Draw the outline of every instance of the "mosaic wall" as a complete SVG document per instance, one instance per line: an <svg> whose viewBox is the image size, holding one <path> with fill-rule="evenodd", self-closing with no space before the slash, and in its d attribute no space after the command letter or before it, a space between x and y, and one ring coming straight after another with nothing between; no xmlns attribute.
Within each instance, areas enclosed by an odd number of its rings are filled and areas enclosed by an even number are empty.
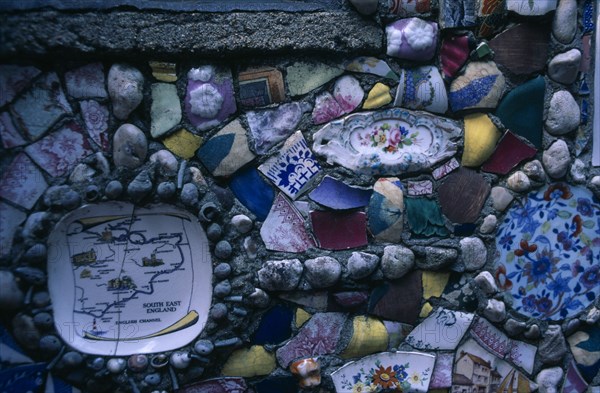
<svg viewBox="0 0 600 393"><path fill-rule="evenodd" d="M235 62L188 61L62 61L57 64L10 62L0 65L0 136L2 145L0 187L0 391L5 392L313 392L600 392L600 115L594 107L594 70L600 72L593 59L596 23L594 1L556 0L393 0L389 2L354 0L346 7L376 21L385 32L387 51L376 56L260 58Z"/></svg>

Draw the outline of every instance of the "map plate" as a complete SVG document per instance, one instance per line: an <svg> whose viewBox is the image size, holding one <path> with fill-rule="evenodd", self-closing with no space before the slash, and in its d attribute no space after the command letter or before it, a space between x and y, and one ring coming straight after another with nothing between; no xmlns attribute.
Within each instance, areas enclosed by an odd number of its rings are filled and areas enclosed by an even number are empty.
<svg viewBox="0 0 600 393"><path fill-rule="evenodd" d="M138 208L130 204L114 202L81 207L63 218L56 226L49 238L48 285L54 308L55 325L63 340L79 351L91 354L117 356L168 351L185 346L199 335L206 323L212 297L212 267L207 238L196 217L187 211L165 205L159 205L148 208Z"/></svg>

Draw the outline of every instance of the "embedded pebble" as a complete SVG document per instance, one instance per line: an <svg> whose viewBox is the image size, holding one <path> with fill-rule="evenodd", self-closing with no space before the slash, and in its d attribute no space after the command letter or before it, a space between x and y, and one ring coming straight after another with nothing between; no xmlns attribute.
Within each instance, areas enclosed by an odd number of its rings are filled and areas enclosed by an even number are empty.
<svg viewBox="0 0 600 393"><path fill-rule="evenodd" d="M586 322L587 323L591 325L595 324L597 322L600 320L600 309L596 308L597 307L592 307L589 311L585 318Z"/></svg>
<svg viewBox="0 0 600 393"><path fill-rule="evenodd" d="M99 199L100 195L100 191L97 185L90 185L86 187L85 192L85 199L90 202L93 202Z"/></svg>
<svg viewBox="0 0 600 393"><path fill-rule="evenodd" d="M25 223L22 233L23 237L27 238L32 239L39 237L44 237L50 225L49 221L51 216L46 212L36 212L31 214L30 214Z"/></svg>
<svg viewBox="0 0 600 393"><path fill-rule="evenodd" d="M248 216L241 214L232 217L231 222L232 226L235 228L238 233L244 234L249 233L253 226L253 222Z"/></svg>
<svg viewBox="0 0 600 393"><path fill-rule="evenodd" d="M74 367L78 366L83 363L83 357L81 353L74 351L69 351L63 355L62 359L61 359L64 364L69 367Z"/></svg>
<svg viewBox="0 0 600 393"><path fill-rule="evenodd" d="M12 330L15 338L24 348L32 350L36 349L39 343L40 337L40 333L35 325L32 317L28 315L24 314L17 314L12 321Z"/></svg>
<svg viewBox="0 0 600 393"><path fill-rule="evenodd" d="M222 227L218 224L217 223L213 223L208 227L206 232L207 236L208 239L214 242L218 241L223 235L223 231Z"/></svg>
<svg viewBox="0 0 600 393"><path fill-rule="evenodd" d="M226 240L222 240L217 243L215 247L214 254L217 257L221 259L225 259L229 258L232 254L232 248L231 244L227 241Z"/></svg>
<svg viewBox="0 0 600 393"><path fill-rule="evenodd" d="M92 182L97 173L92 167L84 163L79 163L81 164L76 165L72 171L69 177L69 182L72 184L83 183L87 183Z"/></svg>
<svg viewBox="0 0 600 393"><path fill-rule="evenodd" d="M48 188L44 194L43 200L45 205L51 208L63 208L69 210L74 209L79 206L81 202L81 198L79 194L68 186L66 185L59 186L52 186Z"/></svg>
<svg viewBox="0 0 600 393"><path fill-rule="evenodd" d="M197 187L192 183L187 183L183 185L183 187L180 196L182 202L187 206L193 207L198 203L199 195L199 191Z"/></svg>
<svg viewBox="0 0 600 393"><path fill-rule="evenodd" d="M371 254L362 252L353 252L349 258L348 257L347 266L348 272L350 277L354 279L359 279L364 278L370 275L374 272L378 265L379 261L379 256Z"/></svg>
<svg viewBox="0 0 600 393"><path fill-rule="evenodd" d="M48 292L44 291L39 291L34 294L31 301L32 305L37 308L41 308L46 306L51 303L50 302L50 296Z"/></svg>
<svg viewBox="0 0 600 393"><path fill-rule="evenodd" d="M253 292L253 293L248 296L248 299L251 305L258 308L264 308L268 306L270 302L270 298L268 294L263 290L259 288L255 288Z"/></svg>
<svg viewBox="0 0 600 393"><path fill-rule="evenodd" d="M402 246L386 246L381 260L381 269L384 275L388 279L395 279L400 278L410 271L415 266L415 256L412 250Z"/></svg>
<svg viewBox="0 0 600 393"><path fill-rule="evenodd" d="M474 280L478 286L485 294L489 296L495 294L498 290L496 283L491 273L487 271L483 271L476 276Z"/></svg>
<svg viewBox="0 0 600 393"><path fill-rule="evenodd" d="M187 352L180 351L176 351L171 354L170 359L170 363L174 368L179 369L183 369L189 366L190 362L191 362L191 358Z"/></svg>
<svg viewBox="0 0 600 393"><path fill-rule="evenodd" d="M585 183L586 179L586 169L587 169L586 165L583 161L579 159L575 159L572 165L571 164L570 173L572 181L580 184Z"/></svg>
<svg viewBox="0 0 600 393"><path fill-rule="evenodd" d="M488 234L493 233L496 228L497 222L497 218L495 215L491 214L485 217L480 227L480 232L483 234Z"/></svg>
<svg viewBox="0 0 600 393"><path fill-rule="evenodd" d="M228 312L227 307L225 304L221 303L217 303L212 306L212 307L209 312L210 317L215 320L220 320L226 317Z"/></svg>
<svg viewBox="0 0 600 393"><path fill-rule="evenodd" d="M17 277L29 284L34 285L41 285L45 283L47 278L46 273L42 270L37 268L26 266L15 268L14 272Z"/></svg>
<svg viewBox="0 0 600 393"><path fill-rule="evenodd" d="M263 266L258 272L259 283L264 289L276 291L289 291L295 289L298 285L301 276L303 271L303 264L297 259L292 259L290 260L270 261L266 261Z"/></svg>
<svg viewBox="0 0 600 393"><path fill-rule="evenodd" d="M514 198L512 194L505 188L500 186L494 186L491 190L492 205L496 211L504 211L513 200Z"/></svg>
<svg viewBox="0 0 600 393"><path fill-rule="evenodd" d="M505 304L501 301L493 299L489 299L485 308L483 311L483 315L488 319L493 322L499 322L503 321L506 317L506 313Z"/></svg>
<svg viewBox="0 0 600 393"><path fill-rule="evenodd" d="M552 135L563 135L575 130L580 123L580 108L571 93L566 90L560 90L553 94L548 111L548 115L545 124L546 130Z"/></svg>
<svg viewBox="0 0 600 393"><path fill-rule="evenodd" d="M122 194L123 190L123 186L121 182L117 180L112 180L106 185L104 193L110 199L117 199Z"/></svg>
<svg viewBox="0 0 600 393"><path fill-rule="evenodd" d="M540 371L535 380L538 386L538 393L558 393L558 386L562 380L563 376L563 372L562 368L558 367L552 367L554 368L545 369Z"/></svg>
<svg viewBox="0 0 600 393"><path fill-rule="evenodd" d="M161 174L168 177L175 176L178 170L178 163L177 159L170 151L163 149L151 155L149 159L150 163L158 163L158 167Z"/></svg>
<svg viewBox="0 0 600 393"><path fill-rule="evenodd" d="M24 294L18 286L16 279L12 272L4 270L0 270L0 309L5 310L15 310L21 307L24 301Z"/></svg>
<svg viewBox="0 0 600 393"><path fill-rule="evenodd" d="M148 385L155 386L161 383L161 375L158 373L152 373L145 376L144 380Z"/></svg>
<svg viewBox="0 0 600 393"><path fill-rule="evenodd" d="M552 28L552 32L557 41L563 44L568 44L573 41L577 28L577 0L560 0L555 12Z"/></svg>
<svg viewBox="0 0 600 393"><path fill-rule="evenodd" d="M528 162L524 165L522 170L531 180L539 182L545 182L546 176L542 163L538 160L535 160Z"/></svg>
<svg viewBox="0 0 600 393"><path fill-rule="evenodd" d="M334 285L339 279L341 275L341 264L334 258L326 256L323 256L305 261L304 265L306 273L306 278L313 288L325 288Z"/></svg>
<svg viewBox="0 0 600 393"><path fill-rule="evenodd" d="M231 293L232 289L230 282L227 280L223 281L222 281L215 285L214 290L214 294L216 297L223 298L227 296Z"/></svg>
<svg viewBox="0 0 600 393"><path fill-rule="evenodd" d="M140 172L128 186L127 191L128 196L135 202L139 202L151 192L153 185L152 180L150 174L147 170L143 170L145 171Z"/></svg>
<svg viewBox="0 0 600 393"><path fill-rule="evenodd" d="M147 155L148 143L145 135L139 128L132 124L123 124L118 128L113 137L113 161L116 167L125 167L131 169L137 168L143 164Z"/></svg>
<svg viewBox="0 0 600 393"><path fill-rule="evenodd" d="M169 181L167 182L162 182L158 184L157 189L157 193L160 199L164 201L171 199L175 194L176 192L176 187L175 183Z"/></svg>
<svg viewBox="0 0 600 393"><path fill-rule="evenodd" d="M148 367L149 361L147 356L142 354L136 354L138 355L133 355L128 358L127 363L128 368L134 372L142 372Z"/></svg>
<svg viewBox="0 0 600 393"><path fill-rule="evenodd" d="M539 338L540 334L540 329L538 325L536 324L532 324L524 334L525 337L531 340L535 340L535 339Z"/></svg>
<svg viewBox="0 0 600 393"><path fill-rule="evenodd" d="M248 258L253 259L257 257L258 253L258 244L256 240L251 237L246 237L243 242L243 246L245 251Z"/></svg>
<svg viewBox="0 0 600 393"><path fill-rule="evenodd" d="M33 317L34 324L38 327L42 329L46 329L52 327L53 322L53 318L51 314L46 312L42 312L35 314Z"/></svg>
<svg viewBox="0 0 600 393"><path fill-rule="evenodd" d="M581 52L575 48L563 53L560 53L552 58L548 65L548 76L555 81L562 84L569 85L576 81L581 60Z"/></svg>
<svg viewBox="0 0 600 393"><path fill-rule="evenodd" d="M25 253L23 257L24 260L32 263L36 263L45 262L47 255L47 248L45 244L41 243L37 243L30 247Z"/></svg>
<svg viewBox="0 0 600 393"><path fill-rule="evenodd" d="M487 258L487 250L482 240L477 237L468 237L460 240L460 251L459 262L464 264L465 270L470 271L476 271L485 265Z"/></svg>
<svg viewBox="0 0 600 393"><path fill-rule="evenodd" d="M507 184L509 188L513 191L518 192L523 192L528 191L531 187L531 183L529 178L523 171L517 171L511 175L507 180Z"/></svg>
<svg viewBox="0 0 600 393"><path fill-rule="evenodd" d="M515 320L511 318L510 318L505 322L504 327L505 330L509 336L514 337L522 333L526 330L527 327L525 322Z"/></svg>
<svg viewBox="0 0 600 393"><path fill-rule="evenodd" d="M453 263L457 258L458 254L457 250L453 249L434 247L425 247L424 249L420 249L420 252L425 254L425 258L416 258L416 264L418 268L426 270L438 270L447 266Z"/></svg>
<svg viewBox="0 0 600 393"><path fill-rule="evenodd" d="M221 279L227 278L231 273L232 270L230 265L227 263L219 263L214 269L213 274L216 278Z"/></svg>
<svg viewBox="0 0 600 393"><path fill-rule="evenodd" d="M43 351L48 355L56 354L61 349L62 345L61 341L57 337L53 335L46 335L40 339L39 346L39 350Z"/></svg>
<svg viewBox="0 0 600 393"><path fill-rule="evenodd" d="M194 345L194 349L197 354L206 356L211 354L213 352L214 348L212 341L204 339L200 340L198 340Z"/></svg>
<svg viewBox="0 0 600 393"><path fill-rule="evenodd" d="M126 364L125 360L121 358L112 358L107 361L107 367L108 371L114 374L120 373L125 368Z"/></svg>
<svg viewBox="0 0 600 393"><path fill-rule="evenodd" d="M94 370L99 371L103 369L106 363L104 359L105 358L97 357L90 361L88 361L88 364L90 368Z"/></svg>
<svg viewBox="0 0 600 393"><path fill-rule="evenodd" d="M141 102L143 98L143 94L144 78L141 72L137 69L131 66L124 64L114 64L110 69L108 76L108 90L112 103L113 109L113 113L119 120L125 120L129 115Z"/></svg>
<svg viewBox="0 0 600 393"><path fill-rule="evenodd" d="M543 364L554 365L560 363L567 352L567 345L562 331L559 325L549 325L544 334L538 346L538 356Z"/></svg>
<svg viewBox="0 0 600 393"><path fill-rule="evenodd" d="M556 140L543 154L542 161L545 169L548 175L553 178L560 178L564 176L569 168L571 161L568 147L565 141L561 140Z"/></svg>

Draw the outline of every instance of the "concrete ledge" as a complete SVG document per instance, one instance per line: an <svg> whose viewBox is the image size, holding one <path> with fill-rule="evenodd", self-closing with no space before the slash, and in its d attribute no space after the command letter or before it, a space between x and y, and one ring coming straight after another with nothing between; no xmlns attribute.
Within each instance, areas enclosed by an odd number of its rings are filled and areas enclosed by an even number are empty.
<svg viewBox="0 0 600 393"><path fill-rule="evenodd" d="M223 58L251 55L312 53L335 54L374 54L383 52L383 29L374 21L350 11L297 13L277 12L190 13L121 11L72 13L55 11L36 11L23 13L0 14L0 57L4 58L69 56L85 54L106 56L111 55L136 58L141 55L159 58L173 59L193 56Z"/></svg>

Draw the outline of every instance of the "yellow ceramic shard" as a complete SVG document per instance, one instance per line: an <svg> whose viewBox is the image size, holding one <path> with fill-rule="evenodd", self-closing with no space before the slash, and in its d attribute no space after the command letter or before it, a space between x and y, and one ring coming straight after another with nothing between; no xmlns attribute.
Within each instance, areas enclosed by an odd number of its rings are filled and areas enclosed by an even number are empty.
<svg viewBox="0 0 600 393"><path fill-rule="evenodd" d="M390 94L390 87L382 83L377 83L370 91L364 104L363 105L363 109L373 109L381 107L391 102L393 97Z"/></svg>
<svg viewBox="0 0 600 393"><path fill-rule="evenodd" d="M246 349L242 349L234 351L224 365L222 371L222 376L234 376L250 378L250 377L266 375L270 374L276 367L276 363L275 356L265 350L263 346L256 345Z"/></svg>
<svg viewBox="0 0 600 393"><path fill-rule="evenodd" d="M433 309L430 303L428 302L423 305L423 306L419 316L420 318L424 318L428 316L432 311Z"/></svg>
<svg viewBox="0 0 600 393"><path fill-rule="evenodd" d="M165 82L174 82L177 80L176 67L176 63L163 62L157 61L150 61L149 64L152 70L152 74L157 80Z"/></svg>
<svg viewBox="0 0 600 393"><path fill-rule="evenodd" d="M184 129L182 129L163 139L163 143L171 152L184 159L191 159L202 143L202 138Z"/></svg>
<svg viewBox="0 0 600 393"><path fill-rule="evenodd" d="M356 316L353 321L353 335L346 349L341 353L341 357L346 359L351 358L362 357L374 353L385 351L388 345L388 332L383 323L377 319L364 316Z"/></svg>
<svg viewBox="0 0 600 393"><path fill-rule="evenodd" d="M312 317L312 315L301 308L297 308L295 322L296 328L299 328L305 323Z"/></svg>
<svg viewBox="0 0 600 393"><path fill-rule="evenodd" d="M464 117L465 134L464 143L464 149L462 159L462 166L476 167L481 165L491 156L495 149L497 142L501 135L499 131L486 114L475 114Z"/></svg>
<svg viewBox="0 0 600 393"><path fill-rule="evenodd" d="M432 297L439 297L442 295L443 291L446 286L449 279L450 273L446 273L429 271L423 271L422 275L423 291L423 299L428 300Z"/></svg>

